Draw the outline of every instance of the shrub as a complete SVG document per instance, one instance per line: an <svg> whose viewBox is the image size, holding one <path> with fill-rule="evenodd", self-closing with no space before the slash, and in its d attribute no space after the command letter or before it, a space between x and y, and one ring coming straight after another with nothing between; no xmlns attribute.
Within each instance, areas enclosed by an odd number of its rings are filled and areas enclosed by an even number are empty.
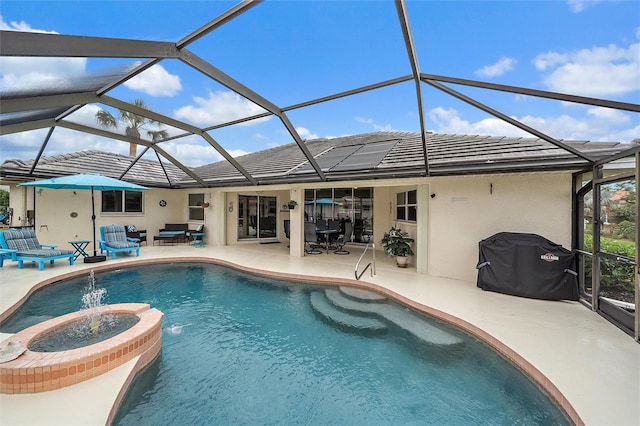
<svg viewBox="0 0 640 426"><path fill-rule="evenodd" d="M624 220L617 225L613 233L613 238L623 239L627 239L635 242L635 238L636 230L635 223L630 221Z"/></svg>
<svg viewBox="0 0 640 426"><path fill-rule="evenodd" d="M622 286L625 290L634 292L634 269L633 265L602 258L601 263L601 285L611 287ZM635 242L629 241L625 241L607 238L601 238L601 251L612 254L628 257L635 260ZM584 240L584 250L592 252L592 235L586 234ZM585 266L587 275L591 276L591 263Z"/></svg>

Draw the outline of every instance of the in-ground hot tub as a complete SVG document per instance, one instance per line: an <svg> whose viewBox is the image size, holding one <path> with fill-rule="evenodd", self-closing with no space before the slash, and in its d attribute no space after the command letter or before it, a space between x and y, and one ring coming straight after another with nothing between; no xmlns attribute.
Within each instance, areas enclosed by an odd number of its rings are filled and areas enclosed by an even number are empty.
<svg viewBox="0 0 640 426"><path fill-rule="evenodd" d="M163 313L147 304L127 303L103 306L97 309L99 314L129 319L134 316L138 319L127 325L123 331L109 338L90 345L68 350L49 352L36 352L28 349L38 342L85 319L87 314L82 311L67 314L35 325L19 332L0 343L0 347L20 347L27 348L17 358L0 364L0 393L14 394L19 393L32 393L53 390L81 382L97 376L118 367L136 357L141 356L136 368L141 369L155 359L161 349Z"/></svg>

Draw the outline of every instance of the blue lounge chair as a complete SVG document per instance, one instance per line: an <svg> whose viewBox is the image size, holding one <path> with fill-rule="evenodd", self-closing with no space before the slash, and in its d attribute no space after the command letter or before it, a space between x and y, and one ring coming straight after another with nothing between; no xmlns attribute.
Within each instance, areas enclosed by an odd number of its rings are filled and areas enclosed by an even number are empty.
<svg viewBox="0 0 640 426"><path fill-rule="evenodd" d="M122 225L108 225L100 227L100 235L101 237L99 243L101 254L106 251L108 257L110 252L113 260L116 258L116 253L121 252L126 252L130 253L135 250L137 256L139 256L140 248L139 243L139 239L127 237L126 228Z"/></svg>
<svg viewBox="0 0 640 426"><path fill-rule="evenodd" d="M74 252L70 250L57 250L56 246L40 244L35 234L34 230L26 229L20 230L8 230L0 233L0 244L3 250L7 250L10 252L2 254L13 261L17 261L19 269L23 268L24 261L30 261L38 263L39 270L44 270L44 262L48 260L52 266L56 259L69 259L69 265L74 265Z"/></svg>

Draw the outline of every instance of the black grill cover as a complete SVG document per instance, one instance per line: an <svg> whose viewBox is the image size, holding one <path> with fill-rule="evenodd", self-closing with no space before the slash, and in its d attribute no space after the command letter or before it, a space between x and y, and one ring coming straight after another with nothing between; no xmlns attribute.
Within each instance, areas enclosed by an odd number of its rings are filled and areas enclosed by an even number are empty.
<svg viewBox="0 0 640 426"><path fill-rule="evenodd" d="M579 300L575 256L571 251L538 235L532 234L502 232L480 241L479 246L478 278L477 285L481 289L530 298L552 300Z"/></svg>

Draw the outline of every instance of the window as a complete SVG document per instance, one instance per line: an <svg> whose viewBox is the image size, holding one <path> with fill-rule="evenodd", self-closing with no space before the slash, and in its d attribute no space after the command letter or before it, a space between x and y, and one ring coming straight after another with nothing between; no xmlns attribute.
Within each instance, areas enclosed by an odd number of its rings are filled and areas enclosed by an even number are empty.
<svg viewBox="0 0 640 426"><path fill-rule="evenodd" d="M396 220L417 221L417 190L412 190L410 191L403 192L395 194L397 198L396 211Z"/></svg>
<svg viewBox="0 0 640 426"><path fill-rule="evenodd" d="M202 221L204 220L204 210L202 206L204 202L204 193L196 193L194 194L189 194L188 196L189 216L189 220Z"/></svg>
<svg viewBox="0 0 640 426"><path fill-rule="evenodd" d="M142 192L136 191L102 191L102 213L142 213L143 209L143 197Z"/></svg>

